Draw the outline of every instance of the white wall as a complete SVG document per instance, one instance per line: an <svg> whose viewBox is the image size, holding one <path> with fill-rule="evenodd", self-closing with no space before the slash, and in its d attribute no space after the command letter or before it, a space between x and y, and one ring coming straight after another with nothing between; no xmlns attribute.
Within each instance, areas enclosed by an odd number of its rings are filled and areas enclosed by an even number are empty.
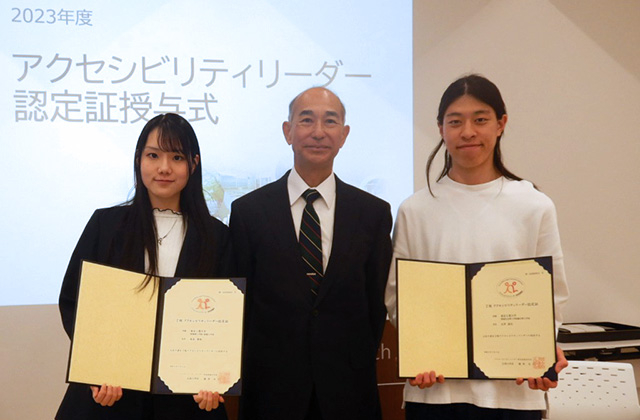
<svg viewBox="0 0 640 420"><path fill-rule="evenodd" d="M61 324L57 305L37 305L35 306L18 306L0 307L0 388L2 392L0 399L0 420L52 420L66 388L65 380L69 342Z"/></svg>
<svg viewBox="0 0 640 420"><path fill-rule="evenodd" d="M640 107L640 27L640 1L630 0L414 0L415 188L425 186L424 169L427 156L439 139L435 122L439 97L448 84L464 73L479 72L493 80L503 92L510 118L503 144L505 159L509 168L519 175L532 180L556 202L572 297L565 313L565 321L611 321L640 325L640 282L636 281L636 260L640 253L640 132L638 118ZM52 418L63 393L68 345L55 305L0 308L0 420L43 420Z"/></svg>
<svg viewBox="0 0 640 420"><path fill-rule="evenodd" d="M430 151L440 139L435 122L440 95L450 83L464 73L479 72L495 82L503 94L509 116L503 147L505 162L513 172L536 183L556 203L571 295L564 321L612 321L640 326L640 283L637 279L636 263L640 252L640 80L640 56L636 47L640 44L640 2L633 0L600 1L596 0L448 0L415 0L414 5L414 98L415 107L414 168L416 188L425 186L424 167Z"/></svg>

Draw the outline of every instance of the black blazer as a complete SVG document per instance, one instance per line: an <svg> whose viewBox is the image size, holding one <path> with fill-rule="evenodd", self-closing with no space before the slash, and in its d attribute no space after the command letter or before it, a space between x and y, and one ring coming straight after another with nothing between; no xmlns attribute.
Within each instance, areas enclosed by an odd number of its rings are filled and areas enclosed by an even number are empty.
<svg viewBox="0 0 640 420"><path fill-rule="evenodd" d="M122 229L122 222L131 209L130 205L109 208L96 210L86 226L71 257L63 282L59 299L59 304L63 325L70 338L73 336L80 265L82 259L140 272L144 272L144 248L141 240L135 244L135 257L131 266L124 266L124 241L131 233ZM93 401L89 386L80 384L70 384L56 415L56 420L79 419L182 419L227 419L224 408L208 412L199 409L191 395L157 395L131 390L123 390L123 397L111 407L103 407ZM201 239L198 231L188 226L185 238L176 269L176 277L224 277L229 275L229 234L226 226L213 217L209 220L214 229L215 250L212 254L204 257L214 259L213 271L206 273L198 272L198 259L202 254L200 245Z"/></svg>
<svg viewBox="0 0 640 420"><path fill-rule="evenodd" d="M331 255L316 300L312 298L294 229L287 188L288 172L284 177L236 200L232 205L230 224L233 247L238 273L248 278L247 289L243 389L240 412L245 420L270 419L303 420L309 406L310 398L314 389L324 419L373 419L380 418L376 373L376 354L382 335L386 314L383 296L392 254L390 235L392 222L389 204L336 178L335 220Z"/></svg>

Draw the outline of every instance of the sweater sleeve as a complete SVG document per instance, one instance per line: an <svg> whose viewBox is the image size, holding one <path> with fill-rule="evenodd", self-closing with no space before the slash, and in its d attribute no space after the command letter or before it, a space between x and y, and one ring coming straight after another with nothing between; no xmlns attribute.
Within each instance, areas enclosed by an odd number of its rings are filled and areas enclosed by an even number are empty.
<svg viewBox="0 0 640 420"><path fill-rule="evenodd" d="M396 275L396 260L399 258L409 258L409 250L408 241L409 237L408 228L407 217L404 206L400 206L393 231L393 257L390 266L388 280L385 292L385 304L387 308L389 319L391 324L397 327L397 291L396 286L397 282Z"/></svg>
<svg viewBox="0 0 640 420"><path fill-rule="evenodd" d="M555 206L551 203L544 213L541 221L537 244L537 254L541 256L546 255L551 255L553 259L554 297L555 310L556 332L562 324L562 311L569 297L569 291L565 273L564 262L557 221L557 216Z"/></svg>

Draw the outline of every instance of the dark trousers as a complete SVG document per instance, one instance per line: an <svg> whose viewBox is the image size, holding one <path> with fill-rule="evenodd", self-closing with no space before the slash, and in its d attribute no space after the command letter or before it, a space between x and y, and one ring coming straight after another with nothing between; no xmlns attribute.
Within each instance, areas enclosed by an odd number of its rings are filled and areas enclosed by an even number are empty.
<svg viewBox="0 0 640 420"><path fill-rule="evenodd" d="M322 420L319 404L317 398L316 392L314 386L311 397L308 411L305 420Z"/></svg>
<svg viewBox="0 0 640 420"><path fill-rule="evenodd" d="M493 409L478 407L474 405L465 403L447 404L429 404L406 402L405 409L405 416L406 420L542 420L542 412L539 410L523 410Z"/></svg>

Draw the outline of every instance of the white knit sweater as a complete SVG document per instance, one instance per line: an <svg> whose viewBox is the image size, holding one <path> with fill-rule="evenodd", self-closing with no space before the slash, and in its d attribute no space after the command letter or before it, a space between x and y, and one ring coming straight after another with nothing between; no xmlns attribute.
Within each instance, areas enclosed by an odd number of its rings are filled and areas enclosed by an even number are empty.
<svg viewBox="0 0 640 420"><path fill-rule="evenodd" d="M530 182L508 180L502 177L488 183L479 185L464 185L445 177L432 185L433 197L426 188L417 192L404 201L399 208L394 230L394 261L392 265L386 290L385 300L391 322L396 325L396 293L395 258L405 258L458 263L473 263L536 257L549 255L553 257L554 290L556 323L557 328L561 323L561 309L568 297L568 292L554 204L547 196L535 189ZM547 409L544 392L529 389L526 383L518 387L514 381L496 380L460 380L450 379L423 390L406 383L404 391L404 401L439 404L458 403L469 403L480 407L535 410Z"/></svg>

